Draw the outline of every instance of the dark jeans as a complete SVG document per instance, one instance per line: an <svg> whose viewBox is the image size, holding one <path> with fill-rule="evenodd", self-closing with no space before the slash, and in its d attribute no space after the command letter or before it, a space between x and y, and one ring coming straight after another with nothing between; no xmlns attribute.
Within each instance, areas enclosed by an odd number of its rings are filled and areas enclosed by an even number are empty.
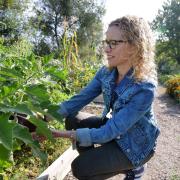
<svg viewBox="0 0 180 180"><path fill-rule="evenodd" d="M72 162L71 166L73 174L75 177L81 180L101 180L109 178L113 176L121 173L124 174L127 170L132 169L133 169L133 165L130 161L122 151L115 141L110 141L110 142L94 147L94 145L89 147L80 147L77 142L77 149L79 153L79 156ZM93 114L79 112L77 116L73 118L67 118L65 121L65 126L67 130L89 127L90 128L97 128L106 123L107 119L102 120L102 119L96 116L91 115ZM149 157L147 157L143 164L147 162L152 156L151 154Z"/></svg>

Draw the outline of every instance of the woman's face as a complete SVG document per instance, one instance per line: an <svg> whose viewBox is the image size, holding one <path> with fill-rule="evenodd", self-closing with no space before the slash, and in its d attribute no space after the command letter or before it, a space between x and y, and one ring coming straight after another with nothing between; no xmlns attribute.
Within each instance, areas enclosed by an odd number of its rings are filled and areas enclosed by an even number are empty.
<svg viewBox="0 0 180 180"><path fill-rule="evenodd" d="M119 30L116 26L112 26L110 27L109 27L106 33L106 40L107 44L105 48L105 54L106 52L109 67L127 66L131 67L130 56L132 55L133 51L133 45L129 44L126 38L123 34L123 32ZM108 43L111 43L112 45L112 47L109 46ZM114 42L113 42L113 40L116 40ZM116 41L118 42L114 43L115 42Z"/></svg>

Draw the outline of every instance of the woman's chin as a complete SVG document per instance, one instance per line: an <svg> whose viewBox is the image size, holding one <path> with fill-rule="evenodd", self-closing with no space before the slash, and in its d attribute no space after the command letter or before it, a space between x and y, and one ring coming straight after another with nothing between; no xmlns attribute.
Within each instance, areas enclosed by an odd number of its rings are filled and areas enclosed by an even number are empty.
<svg viewBox="0 0 180 180"><path fill-rule="evenodd" d="M116 67L112 62L111 64L108 60L108 66L109 68L113 68Z"/></svg>

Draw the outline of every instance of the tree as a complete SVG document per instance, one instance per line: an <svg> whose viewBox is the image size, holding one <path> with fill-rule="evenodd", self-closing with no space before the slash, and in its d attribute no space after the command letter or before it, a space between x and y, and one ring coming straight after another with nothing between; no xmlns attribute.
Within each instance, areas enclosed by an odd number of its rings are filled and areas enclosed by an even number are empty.
<svg viewBox="0 0 180 180"><path fill-rule="evenodd" d="M104 8L102 5L98 5L95 0L85 0L81 1L67 0L43 0L36 2L35 8L36 10L36 17L32 19L32 25L35 29L39 31L36 37L34 42L39 49L36 49L38 54L45 54L50 51L54 51L62 49L62 43L65 32L70 37L73 35L74 31L77 31L78 45L81 46L85 46L87 44L91 45L99 40L101 36L99 32L102 32L102 25L101 18L104 13Z"/></svg>
<svg viewBox="0 0 180 180"><path fill-rule="evenodd" d="M180 63L180 17L180 10L179 12L180 6L180 1L178 0L168 0L168 1L164 3L163 8L161 11L160 9L157 16L155 19L152 24L153 29L158 31L159 34L157 46L157 56L160 57L160 56L166 59L166 57L171 58L169 59L176 61L179 65Z"/></svg>
<svg viewBox="0 0 180 180"><path fill-rule="evenodd" d="M25 10L27 9L29 0L2 0L0 4L0 35L4 37L6 41L5 43L9 44L13 44L13 42L17 41L19 37L23 34L26 28L27 22L27 20L25 16L24 15Z"/></svg>

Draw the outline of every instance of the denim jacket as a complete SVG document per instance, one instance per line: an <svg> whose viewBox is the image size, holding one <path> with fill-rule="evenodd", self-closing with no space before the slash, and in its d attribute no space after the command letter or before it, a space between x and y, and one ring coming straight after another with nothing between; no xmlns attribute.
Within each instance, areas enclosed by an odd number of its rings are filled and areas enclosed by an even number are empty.
<svg viewBox="0 0 180 180"><path fill-rule="evenodd" d="M132 75L133 69L130 69L121 82L115 87L115 79L117 72L116 68L110 71L104 66L98 71L93 79L79 94L72 97L71 99L60 104L60 108L58 112L65 117L74 115L86 105L91 102L94 98L103 93L104 102L105 106L102 116L103 119L110 110L111 106L112 108L112 116L104 125L99 128L82 128L76 130L77 136L80 146L89 146L93 144L100 144L115 140L119 146L123 151L134 166L138 166L150 153L154 149L157 138L160 132L155 119L152 108L152 104L154 97L155 86L153 83L145 81L137 82L134 79ZM113 104L113 107L111 105L113 91L116 91L117 97Z"/></svg>

